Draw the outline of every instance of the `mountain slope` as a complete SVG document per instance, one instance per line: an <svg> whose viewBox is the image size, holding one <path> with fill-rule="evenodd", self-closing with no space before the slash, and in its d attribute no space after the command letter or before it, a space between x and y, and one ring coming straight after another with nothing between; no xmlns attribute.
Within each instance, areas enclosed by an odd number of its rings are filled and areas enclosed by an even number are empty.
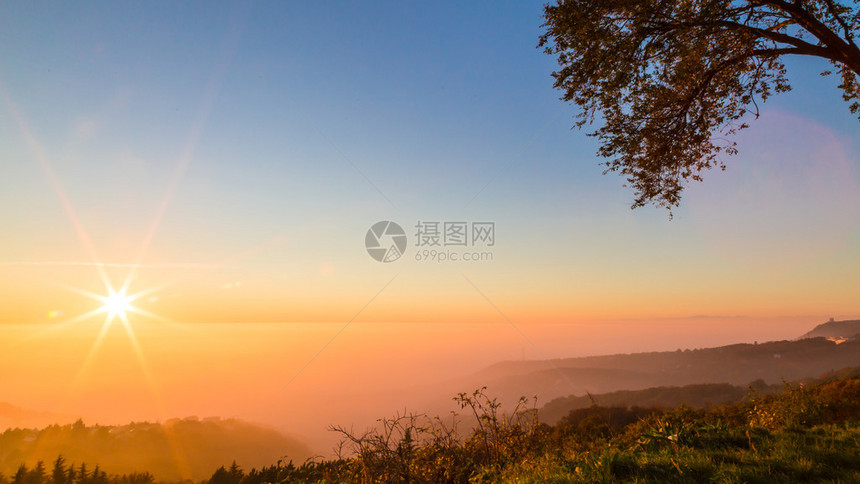
<svg viewBox="0 0 860 484"><path fill-rule="evenodd" d="M36 411L19 407L6 402L0 402L0 430L11 428L41 428L49 425L71 423L77 419L71 416L48 412Z"/></svg>
<svg viewBox="0 0 860 484"><path fill-rule="evenodd" d="M780 384L783 380L792 381L815 376L841 368L860 366L860 341L845 341L840 344L823 338L808 338L794 341L781 341L756 344L738 344L714 348L559 359L544 361L503 362L492 366L460 382L460 386L478 388L485 385L503 401L515 401L520 396L538 395L540 400L546 402L561 396L606 393L627 390L640 390L653 387L718 383L745 386L751 381L762 379L767 384Z"/></svg>
<svg viewBox="0 0 860 484"><path fill-rule="evenodd" d="M607 407L619 406L626 407L638 406L645 408L673 408L682 404L695 408L707 408L711 406L737 402L746 396L750 392L749 388L721 383L723 384L705 384L687 385L679 387L656 387L633 391L627 390L596 395L560 397L549 402L540 409L539 413L541 421L552 425L556 424L571 411L596 405ZM779 386L767 386L761 389L769 391L780 388Z"/></svg>
<svg viewBox="0 0 860 484"><path fill-rule="evenodd" d="M799 338L813 338L817 337L830 338L849 338L860 334L860 320L851 320L835 321L831 320L819 325L809 332Z"/></svg>

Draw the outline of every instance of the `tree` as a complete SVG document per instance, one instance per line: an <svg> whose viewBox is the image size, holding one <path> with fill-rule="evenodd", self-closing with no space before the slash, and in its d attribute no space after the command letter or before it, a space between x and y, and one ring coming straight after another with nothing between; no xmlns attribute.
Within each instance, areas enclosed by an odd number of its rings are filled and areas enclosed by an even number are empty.
<svg viewBox="0 0 860 484"><path fill-rule="evenodd" d="M244 472L234 460L229 469L226 469L222 466L215 471L209 480L209 484L239 484L244 476Z"/></svg>
<svg viewBox="0 0 860 484"><path fill-rule="evenodd" d="M65 460L60 454L55 461L51 476L51 484L65 484L72 481L67 481L68 475L65 466Z"/></svg>
<svg viewBox="0 0 860 484"><path fill-rule="evenodd" d="M45 466L43 461L39 460L36 464L27 474L26 480L27 484L45 484L47 479L46 478L46 473Z"/></svg>
<svg viewBox="0 0 860 484"><path fill-rule="evenodd" d="M683 187L690 181L701 181L702 171L715 167L726 169L720 156L738 153L731 136L747 126L747 119L759 116L759 104L773 94L791 90L782 58L793 55L814 56L830 61L841 78L840 90L852 113L860 114L860 52L854 38L860 27L860 6L837 0L558 0L557 4L544 6L544 32L538 44L549 54L556 56L561 69L553 73L554 87L564 92L562 99L580 106L576 126L580 128L600 117L603 126L589 134L600 140L599 155L608 159L605 172L616 172L625 177L635 192L634 208L650 203L670 209L678 205Z"/></svg>
<svg viewBox="0 0 860 484"><path fill-rule="evenodd" d="M72 484L76 481L76 477L77 475L75 470L74 465L70 464L68 467L67 472L66 481L68 484Z"/></svg>
<svg viewBox="0 0 860 484"><path fill-rule="evenodd" d="M26 484L28 472L26 465L22 463L19 467L13 479L13 484Z"/></svg>
<svg viewBox="0 0 860 484"><path fill-rule="evenodd" d="M79 469L77 473L78 479L79 484L85 484L89 482L90 476L87 471L86 464L82 462Z"/></svg>

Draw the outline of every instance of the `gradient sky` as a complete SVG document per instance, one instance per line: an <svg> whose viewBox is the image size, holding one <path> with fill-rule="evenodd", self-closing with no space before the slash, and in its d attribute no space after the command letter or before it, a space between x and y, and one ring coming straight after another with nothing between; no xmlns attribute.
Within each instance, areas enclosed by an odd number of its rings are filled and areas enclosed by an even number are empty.
<svg viewBox="0 0 860 484"><path fill-rule="evenodd" d="M542 2L389 3L269 2L230 4L207 2L74 2L62 3L10 2L0 7L0 225L0 322L15 330L4 340L19 350L51 352L61 337L80 346L52 362L76 375L106 315L75 320L102 305L79 291L106 294L96 261L115 289L130 279L128 292L148 291L134 304L157 318L132 313L129 324L140 334L167 327L152 343L161 350L194 332L198 340L215 341L221 329L204 336L189 323L424 323L486 323L509 336L506 358L526 347L531 357L614 351L601 337L603 329L632 320L617 352L745 340L763 336L788 337L828 317L845 318L860 316L860 125L841 99L835 80L817 75L828 66L814 59L792 59L788 64L795 91L769 100L760 119L738 137L740 155L727 159L728 171L705 174L705 183L690 187L671 221L664 209L629 209L633 196L617 175L603 175L594 140L570 128L575 111L551 88L554 59L537 49ZM493 261L437 264L415 261L414 226L418 220L496 222ZM405 226L411 242L403 259L383 265L364 252L365 232L378 220L393 220ZM285 381L342 326L291 332L296 356L275 377ZM5 389L30 404L44 408L51 395L22 381ZM273 336L255 325L246 348L269 348ZM365 337L382 344L407 338L420 348L421 333ZM523 337L509 326L553 325L556 329ZM30 334L72 320L53 338ZM111 334L127 349L124 333L112 330L103 347L109 355ZM3 372L26 364L7 356ZM151 362L168 368L177 356ZM224 349L212 342L209 355Z"/></svg>

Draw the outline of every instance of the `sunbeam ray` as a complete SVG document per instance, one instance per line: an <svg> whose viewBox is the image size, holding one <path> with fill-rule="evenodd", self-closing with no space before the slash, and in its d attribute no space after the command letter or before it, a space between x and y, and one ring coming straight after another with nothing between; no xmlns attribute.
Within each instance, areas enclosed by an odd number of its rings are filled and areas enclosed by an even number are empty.
<svg viewBox="0 0 860 484"><path fill-rule="evenodd" d="M227 47L222 53L211 74L202 99L195 121L192 125L182 151L179 156L171 178L156 211L155 215L140 245L135 261L136 265L132 267L126 279L126 283L130 283L136 274L138 265L143 261L178 186L192 159L193 155L215 102L221 83L228 69L239 40L239 30L232 30L228 36Z"/></svg>
<svg viewBox="0 0 860 484"><path fill-rule="evenodd" d="M108 315L101 327L87 355L82 363L80 368L75 376L72 380L71 387L72 392L78 389L82 386L83 378L94 360L103 341L112 324L114 318Z"/></svg>
<svg viewBox="0 0 860 484"><path fill-rule="evenodd" d="M47 155L41 145L32 132L26 120L20 112L0 80L0 98L14 119L27 145L36 161L48 180L51 187L74 229L79 241L96 267L103 282L108 285L108 277L98 257L94 246L80 221L76 210L62 186L54 171Z"/></svg>

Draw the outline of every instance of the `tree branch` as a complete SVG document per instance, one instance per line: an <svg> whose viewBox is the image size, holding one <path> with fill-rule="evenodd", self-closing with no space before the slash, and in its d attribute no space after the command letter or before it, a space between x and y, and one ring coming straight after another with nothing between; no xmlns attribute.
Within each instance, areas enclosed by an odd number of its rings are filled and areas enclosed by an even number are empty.
<svg viewBox="0 0 860 484"><path fill-rule="evenodd" d="M845 21L838 13L835 5L832 0L824 0L830 13L839 25L843 28L845 40L850 44L856 48L858 46L854 43L853 38L854 36L849 25Z"/></svg>
<svg viewBox="0 0 860 484"><path fill-rule="evenodd" d="M842 60L837 56L835 56L826 48L815 45L784 33L762 29L732 21L721 21L717 24L735 30L745 31L767 39L772 41L791 45L798 49L805 51L803 52L791 52L797 54L803 53L809 55L827 58L833 60Z"/></svg>
<svg viewBox="0 0 860 484"><path fill-rule="evenodd" d="M856 45L850 44L844 40L835 33L826 25L816 18L801 6L790 4L782 0L765 0L766 3L783 10L797 20L798 24L808 31L831 50L838 53L837 57L827 56L827 58L843 63L858 74L860 74L860 50Z"/></svg>
<svg viewBox="0 0 860 484"><path fill-rule="evenodd" d="M717 66L707 71L703 79L685 101L682 109L680 115L685 116L695 99L699 97L706 89L715 76L730 66L746 60L753 57L762 57L795 54L804 54L803 49L793 47L789 48L763 49L756 49L746 53L737 56L722 62Z"/></svg>

